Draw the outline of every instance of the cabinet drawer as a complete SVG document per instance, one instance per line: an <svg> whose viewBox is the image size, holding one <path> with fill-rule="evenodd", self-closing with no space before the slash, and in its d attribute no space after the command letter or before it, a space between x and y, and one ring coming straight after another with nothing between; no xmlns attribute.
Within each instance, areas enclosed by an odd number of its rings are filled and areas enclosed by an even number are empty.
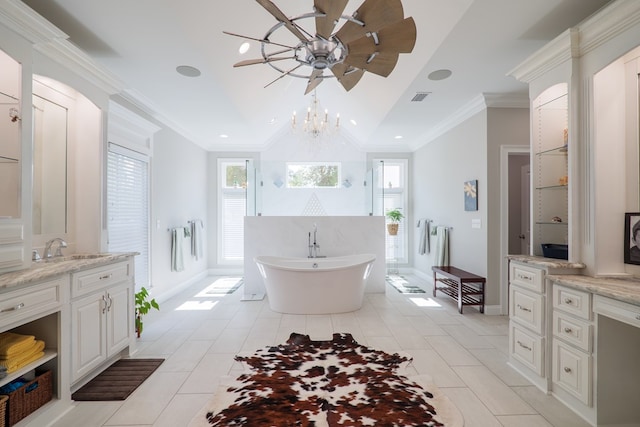
<svg viewBox="0 0 640 427"><path fill-rule="evenodd" d="M535 268L511 262L510 265L509 279L511 284L516 284L526 288L535 292L544 293L544 271L540 269Z"/></svg>
<svg viewBox="0 0 640 427"><path fill-rule="evenodd" d="M126 281L131 280L133 276L133 265L131 261L125 261L78 272L72 275L72 279L71 294L72 298L88 294L95 291L103 289L108 286Z"/></svg>
<svg viewBox="0 0 640 427"><path fill-rule="evenodd" d="M544 376L544 338L536 335L512 322L510 324L510 354L512 358L520 362L540 376Z"/></svg>
<svg viewBox="0 0 640 427"><path fill-rule="evenodd" d="M593 310L595 313L600 314L636 327L640 327L640 306L635 305L599 295L594 296Z"/></svg>
<svg viewBox="0 0 640 427"><path fill-rule="evenodd" d="M510 319L530 328L538 334L542 334L544 326L544 296L528 291L517 286L510 286Z"/></svg>
<svg viewBox="0 0 640 427"><path fill-rule="evenodd" d="M559 285L553 285L553 306L554 308L574 315L582 319L591 320L591 294L589 293Z"/></svg>
<svg viewBox="0 0 640 427"><path fill-rule="evenodd" d="M577 398L587 406L591 406L592 360L592 356L573 348L559 340L553 339L553 358L552 381L559 386Z"/></svg>
<svg viewBox="0 0 640 427"><path fill-rule="evenodd" d="M553 334L557 337L576 346L586 352L591 352L593 338L593 326L587 321L570 316L565 313L555 310L553 311Z"/></svg>
<svg viewBox="0 0 640 427"><path fill-rule="evenodd" d="M0 299L0 330L4 330L4 326L8 326L25 319L32 315L36 315L61 306L62 302L62 287L68 284L68 276L64 276L57 279L51 280L37 285L22 287L16 290L1 294Z"/></svg>

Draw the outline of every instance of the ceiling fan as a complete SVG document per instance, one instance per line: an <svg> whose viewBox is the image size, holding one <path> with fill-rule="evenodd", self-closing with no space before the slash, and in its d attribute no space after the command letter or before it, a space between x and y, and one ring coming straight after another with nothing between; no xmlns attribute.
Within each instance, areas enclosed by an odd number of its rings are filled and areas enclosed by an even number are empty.
<svg viewBox="0 0 640 427"><path fill-rule="evenodd" d="M347 91L351 90L367 71L386 78L393 70L401 53L412 53L416 39L416 26L412 17L405 18L401 0L365 0L351 16L342 15L349 0L314 0L314 11L289 18L270 0L255 0L279 21L260 39L222 31L226 34L260 42L262 58L239 61L234 67L262 64L267 64L282 74L264 87L266 87L286 76L308 79L305 94L309 93L327 78L336 78ZM315 30L308 29L309 23L315 21ZM333 32L340 21L344 22L338 30ZM289 31L277 31L284 28ZM325 75L325 70L332 72Z"/></svg>

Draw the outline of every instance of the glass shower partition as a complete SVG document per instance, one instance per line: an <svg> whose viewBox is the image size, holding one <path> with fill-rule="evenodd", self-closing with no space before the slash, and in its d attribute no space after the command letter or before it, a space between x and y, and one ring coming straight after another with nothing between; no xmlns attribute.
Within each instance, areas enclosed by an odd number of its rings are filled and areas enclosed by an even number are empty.
<svg viewBox="0 0 640 427"><path fill-rule="evenodd" d="M245 195L246 199L246 216L259 216L262 214L261 197L261 191L263 184L262 177L259 169L254 167L254 163L252 159L246 159L246 180L247 186Z"/></svg>

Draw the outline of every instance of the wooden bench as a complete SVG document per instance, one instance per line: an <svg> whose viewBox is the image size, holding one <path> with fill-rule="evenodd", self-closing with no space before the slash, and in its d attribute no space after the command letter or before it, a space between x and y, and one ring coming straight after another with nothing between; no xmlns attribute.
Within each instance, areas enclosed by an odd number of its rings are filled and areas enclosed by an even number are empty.
<svg viewBox="0 0 640 427"><path fill-rule="evenodd" d="M452 266L433 266L434 279L433 296L436 297L436 291L439 290L457 301L458 305L458 309L461 314L463 313L463 306L468 305L478 305L480 313L484 313L485 289L486 278L468 272ZM439 282L444 286L437 286Z"/></svg>

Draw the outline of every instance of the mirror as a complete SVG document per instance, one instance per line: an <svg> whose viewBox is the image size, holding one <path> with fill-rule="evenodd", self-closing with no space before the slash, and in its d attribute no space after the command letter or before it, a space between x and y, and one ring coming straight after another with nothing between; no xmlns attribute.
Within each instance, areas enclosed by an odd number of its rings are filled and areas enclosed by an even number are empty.
<svg viewBox="0 0 640 427"><path fill-rule="evenodd" d="M33 118L34 122L33 133L33 214L33 235L66 234L67 230L67 147L68 109L61 105L34 93L33 98Z"/></svg>
<svg viewBox="0 0 640 427"><path fill-rule="evenodd" d="M0 51L0 201L0 219L20 218L21 214L20 210L21 200L20 194L21 182L21 154L20 131L21 122L20 115L20 83L21 67L19 63L2 51Z"/></svg>

